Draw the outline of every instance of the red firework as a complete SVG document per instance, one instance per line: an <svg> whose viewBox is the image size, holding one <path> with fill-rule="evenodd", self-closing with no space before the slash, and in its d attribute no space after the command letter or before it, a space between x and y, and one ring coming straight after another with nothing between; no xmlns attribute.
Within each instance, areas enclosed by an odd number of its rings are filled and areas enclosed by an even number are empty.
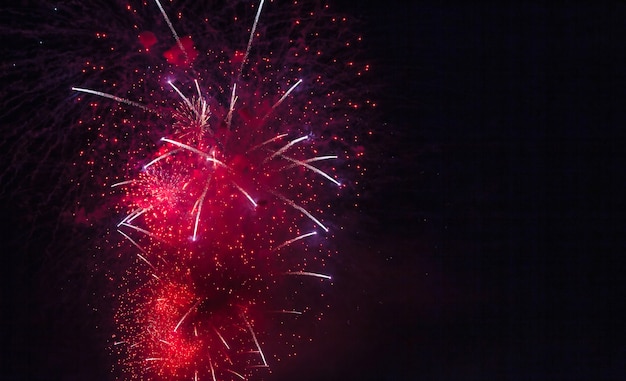
<svg viewBox="0 0 626 381"><path fill-rule="evenodd" d="M117 128L117 135L100 134L114 144L130 134L141 137L133 147L111 153L107 166L126 168L109 182L120 218L117 227L120 251L136 254L137 260L119 283L119 306L114 318L118 329L112 344L124 376L134 379L185 379L222 380L264 377L273 361L280 361L281 350L274 344L300 338L295 334L271 337L272 325L313 313L306 300L299 300L286 287L288 278L300 278L300 283L318 284L320 292L333 280L326 267L332 251L324 244L337 227L331 223L337 213L328 200L339 196L346 188L337 169L338 165L360 169L352 160L363 153L350 130L352 114L363 105L338 90L338 81L314 70L324 67L331 74L347 69L356 76L367 70L323 53L313 29L300 26L305 23L316 24L323 9L311 9L292 20L282 20L272 25L286 27L286 41L275 28L261 27L264 3L246 5L243 12L250 27L246 44L230 48L199 47L191 36L180 37L162 4L155 0L154 12L160 12L176 43L162 51L165 63L141 71L133 90L122 96L82 87L73 90L114 100L118 104L105 121ZM139 31L138 40L147 56L158 47L158 39L152 31ZM219 45L242 43L240 35ZM236 14L231 22L245 22ZM347 50L353 41L340 42Z"/></svg>

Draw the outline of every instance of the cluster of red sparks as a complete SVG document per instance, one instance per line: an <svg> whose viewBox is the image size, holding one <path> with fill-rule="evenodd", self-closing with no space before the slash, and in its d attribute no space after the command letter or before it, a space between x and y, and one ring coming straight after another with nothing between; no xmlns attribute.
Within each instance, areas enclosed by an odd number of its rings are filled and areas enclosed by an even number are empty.
<svg viewBox="0 0 626 381"><path fill-rule="evenodd" d="M114 145L118 139L131 138L123 130L144 137L143 142L124 152L114 151L108 165L124 169L106 179L119 216L117 249L125 255L136 255L136 261L121 278L112 347L119 356L119 368L123 377L132 379L245 380L268 374L272 362L281 360L279 346L304 338L299 333L285 334L272 327L308 314L320 318L324 311L315 311L288 284L315 285L321 295L333 280L326 263L333 253L327 242L340 227L332 223L338 213L328 201L353 188L355 181L344 182L338 169L349 167L360 176L363 172L356 159L363 154L357 135L350 133L354 111L371 104L344 97L333 78L311 72L317 65L301 64L311 59L349 68L355 77L368 70L367 65L357 69L352 62L338 62L336 57L326 57L315 41L315 34L304 27L301 38L294 33L306 19L288 20L289 43L274 44L272 34L281 32L261 27L264 6L280 7L286 5L257 3L244 5L255 12L253 19L231 21L249 23L247 45L223 49L197 47L190 36L179 37L165 7L157 0L143 5L161 14L175 42L161 52L165 61L162 66L147 68L134 88L154 87L147 93L151 99L101 92L97 89L74 87L85 99L94 95L114 101L108 119L97 116L92 120L117 128L107 139ZM160 42L152 31L139 31L139 43L144 54L151 54ZM311 10L306 16L313 20L318 16ZM355 41L344 41L346 49Z"/></svg>

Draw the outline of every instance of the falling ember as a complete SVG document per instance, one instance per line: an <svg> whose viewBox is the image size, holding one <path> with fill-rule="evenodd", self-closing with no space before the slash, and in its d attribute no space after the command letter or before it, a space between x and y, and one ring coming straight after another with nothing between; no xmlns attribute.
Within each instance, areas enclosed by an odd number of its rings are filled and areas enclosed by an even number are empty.
<svg viewBox="0 0 626 381"><path fill-rule="evenodd" d="M318 288L320 296L332 283L332 268L326 267L333 251L325 245L335 229L334 219L338 213L330 201L345 191L344 172L340 175L337 168L361 168L350 163L357 158L353 147L358 139L351 130L353 110L359 99L341 88L331 75L357 76L355 68L345 74L336 48L324 56L316 28L324 19L325 8L314 5L303 13L310 18L310 27L293 9L294 24L272 14L282 7L300 7L297 2L289 5L242 2L234 21L228 12L205 20L199 27L207 30L198 36L179 36L177 25L186 17L169 3L145 3L163 30L139 33L140 53L161 57L161 63L142 68L146 73L123 93L81 85L72 88L83 99L95 98L110 105L111 113L103 120L113 126L130 126L120 138L130 140L128 150L119 150L110 156L125 157L123 162L110 161L110 168L123 168L105 179L118 215L116 249L135 260L120 278L112 351L119 357L117 371L129 379L217 380L251 380L265 377L276 362L280 361L284 341L273 334L283 322L306 318L312 309L309 297L299 301L283 288L291 277ZM215 28L226 25L233 27L229 34ZM334 45L345 47L346 41L337 44L336 35L330 38ZM276 35L278 26L285 28L284 37ZM102 129L102 138L117 131Z"/></svg>

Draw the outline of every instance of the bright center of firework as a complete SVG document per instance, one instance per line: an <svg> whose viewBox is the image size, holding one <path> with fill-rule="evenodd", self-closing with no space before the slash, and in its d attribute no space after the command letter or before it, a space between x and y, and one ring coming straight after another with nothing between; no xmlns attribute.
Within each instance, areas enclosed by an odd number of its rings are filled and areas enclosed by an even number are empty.
<svg viewBox="0 0 626 381"><path fill-rule="evenodd" d="M183 136L187 134L195 134L197 139L202 140L206 134L213 135L213 131L209 125L209 119L211 115L209 106L205 98L202 96L198 81L195 81L197 91L197 95L190 98L186 97L170 80L169 84L178 94L182 99L173 116L175 120L174 127L178 132L179 135Z"/></svg>

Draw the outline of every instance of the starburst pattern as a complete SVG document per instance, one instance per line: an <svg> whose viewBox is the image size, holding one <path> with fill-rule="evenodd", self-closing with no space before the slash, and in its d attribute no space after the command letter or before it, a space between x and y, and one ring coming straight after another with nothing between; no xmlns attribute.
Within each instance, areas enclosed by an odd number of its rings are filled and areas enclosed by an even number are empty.
<svg viewBox="0 0 626 381"><path fill-rule="evenodd" d="M346 70L356 78L369 68L356 68L353 62L342 63L322 51L319 33L305 23L315 25L320 17L338 23L338 19L324 15L324 8L309 8L298 17L263 25L263 7L299 6L273 3L241 4L231 23L250 23L246 44L241 44L240 36L229 36L216 45L200 48L200 38L180 37L170 15L184 16L156 0L142 5L160 13L174 42L163 54L165 63L134 71L136 80L125 95L84 86L74 86L78 102L95 99L110 101L107 116L97 112L85 124L100 123L100 137L116 144L119 138L131 140L126 150L116 150L104 159L93 159L94 178L101 178L110 189L115 211L119 214L117 250L136 256L136 261L120 279L113 350L119 357L119 374L134 379L247 379L266 375L272 361L280 361L282 352L273 342L292 346L304 337L298 333L280 334L272 340L273 325L308 314L320 318L324 311L313 312L307 301L288 288L289 278L297 278L301 284L317 285L319 294L333 282L327 264L334 253L326 242L337 228L332 222L338 213L329 200L343 194L359 180L344 181L338 167L351 168L360 176L364 172L355 160L363 151L356 145L359 137L351 132L353 112L371 103L352 98L349 92L341 91L336 79L315 72L322 66L334 74ZM139 31L142 54L150 55L159 42L152 31ZM354 36L350 34L342 48L349 49ZM213 21L216 25L226 21L216 17ZM123 163L123 170L109 171ZM211 23L206 19L206 29L212 31ZM278 36L283 26L287 37ZM127 11L138 13L130 4Z"/></svg>

